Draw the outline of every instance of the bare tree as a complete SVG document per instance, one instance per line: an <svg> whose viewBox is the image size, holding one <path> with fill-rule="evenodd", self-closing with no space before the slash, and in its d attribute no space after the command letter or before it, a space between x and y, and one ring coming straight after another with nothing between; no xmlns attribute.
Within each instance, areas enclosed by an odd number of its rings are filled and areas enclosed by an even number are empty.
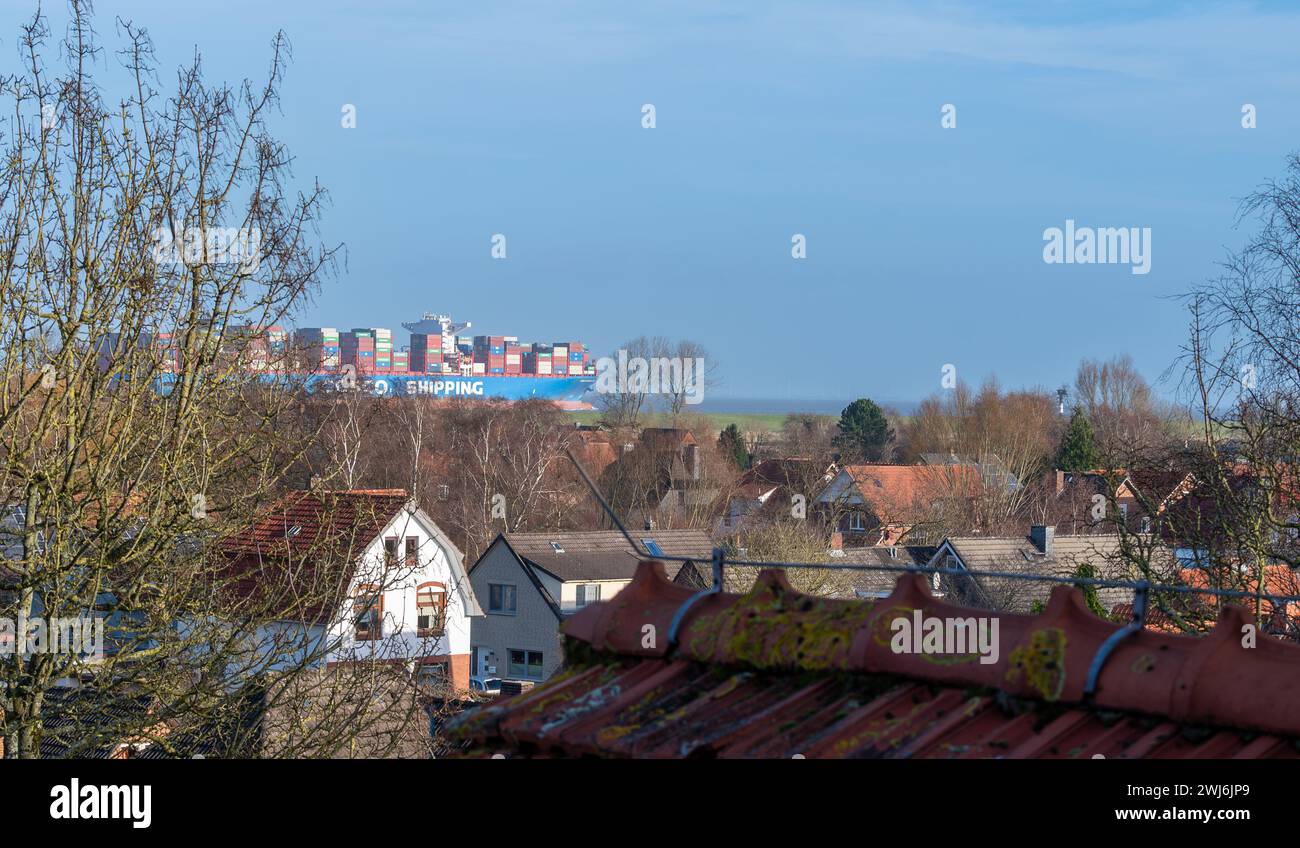
<svg viewBox="0 0 1300 848"><path fill-rule="evenodd" d="M703 345L695 341L684 339L674 343L656 339L661 342L659 355L680 367L681 379L671 382L666 389L661 388L666 408L672 420L676 421L697 398L702 399L718 385L717 366Z"/></svg>
<svg viewBox="0 0 1300 848"><path fill-rule="evenodd" d="M1099 447L1103 453L1112 455L1163 443L1169 435L1166 418L1145 379L1137 369L1130 356L1124 355L1105 361L1085 360L1080 364L1076 378L1075 401L1095 430Z"/></svg>
<svg viewBox="0 0 1300 848"><path fill-rule="evenodd" d="M602 421L609 426L616 428L636 426L647 406L649 396L647 391L628 386L625 381L616 381L611 387L601 380L598 374L596 407L601 413ZM626 363L639 358L647 361L656 354L654 343L643 335L627 342L609 358L616 369L626 369ZM620 373L618 377L627 376Z"/></svg>
<svg viewBox="0 0 1300 848"><path fill-rule="evenodd" d="M466 552L472 559L487 546L495 532L523 530L531 526L555 526L563 507L574 502L570 494L571 478L561 472L569 467L564 452L568 431L561 412L546 400L521 402L457 400L440 408L436 449L455 459L447 467L448 501L434 503L432 512L464 540Z"/></svg>
<svg viewBox="0 0 1300 848"><path fill-rule="evenodd" d="M1292 155L1283 178L1268 182L1246 197L1239 218L1255 226L1244 247L1228 256L1222 275L1189 293L1189 339L1182 352L1180 389L1198 425L1196 440L1172 438L1165 443L1128 448L1117 460L1149 483L1139 486L1143 512L1151 517L1149 534L1133 534L1119 521L1114 528L1132 543L1127 557L1137 570L1213 589L1231 589L1252 593L1257 623L1263 630L1292 638L1297 634L1296 618L1270 596L1289 593L1300 557L1300 486L1296 463L1300 453L1300 235L1300 156ZM1157 596L1152 604L1178 628L1193 631L1208 629L1224 599L1211 593L1194 601ZM1180 550L1180 567L1161 569L1162 548Z"/></svg>
<svg viewBox="0 0 1300 848"><path fill-rule="evenodd" d="M199 59L178 72L171 93L163 94L147 35L131 23L119 23L131 92L121 100L104 95L92 73L102 60L87 3L73 0L67 35L54 42L40 13L22 32L23 71L0 80L5 109L0 187L0 527L6 558L0 566L0 616L12 620L107 620L105 652L42 645L38 631L18 634L0 664L0 706L5 757L34 758L45 748L75 757L108 742L198 739L227 727L235 742L269 675L287 692L322 663L330 644L275 624L310 607L335 610L344 602L336 555L321 569L286 560L256 576L233 566L226 543L246 536L252 518L275 502L320 432L293 380L267 379L266 362L248 342L256 330L291 317L330 269L337 250L314 242L313 229L326 195L318 185L297 193L287 184L291 157L269 130L288 47L282 34L276 37L265 82L234 87L206 83ZM71 695L61 681L80 681Z"/></svg>
<svg viewBox="0 0 1300 848"><path fill-rule="evenodd" d="M964 384L924 400L903 429L904 455L912 462L928 457L934 465L975 468L979 483L972 485L971 474L955 473L935 475L937 494L931 500L939 506L926 517L933 538L952 533L1021 534L1033 507L1040 499L1038 483L1050 469L1059 426L1055 403L1047 392L1029 391L1002 393L995 382L989 381L975 394Z"/></svg>

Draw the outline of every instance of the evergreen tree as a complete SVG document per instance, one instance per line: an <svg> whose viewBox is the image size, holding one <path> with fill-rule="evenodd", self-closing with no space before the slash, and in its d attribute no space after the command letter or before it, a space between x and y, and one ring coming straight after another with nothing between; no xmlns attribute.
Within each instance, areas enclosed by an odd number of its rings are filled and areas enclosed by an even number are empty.
<svg viewBox="0 0 1300 848"><path fill-rule="evenodd" d="M836 442L846 453L849 459L859 459L869 461L878 461L882 459L894 435L885 415L879 406L870 399L858 399L844 409L838 424L839 432Z"/></svg>
<svg viewBox="0 0 1300 848"><path fill-rule="evenodd" d="M1084 471L1096 468L1100 465L1100 457L1095 442L1094 432L1090 422L1080 410L1076 409L1062 438L1056 458L1056 468L1066 471Z"/></svg>
<svg viewBox="0 0 1300 848"><path fill-rule="evenodd" d="M720 432L718 439L718 450L724 456L730 458L741 471L750 468L751 458L744 441L743 437L735 423L731 423Z"/></svg>

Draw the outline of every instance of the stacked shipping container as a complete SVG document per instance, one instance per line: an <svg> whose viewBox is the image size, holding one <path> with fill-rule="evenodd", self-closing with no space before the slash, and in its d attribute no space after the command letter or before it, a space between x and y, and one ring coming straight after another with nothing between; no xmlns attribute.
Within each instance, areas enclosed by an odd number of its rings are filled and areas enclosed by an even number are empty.
<svg viewBox="0 0 1300 848"><path fill-rule="evenodd" d="M293 347L302 368L310 373L321 371L334 371L340 367L340 354L339 331L331 326L320 328L303 328L296 331L293 336Z"/></svg>
<svg viewBox="0 0 1300 848"><path fill-rule="evenodd" d="M594 373L590 355L582 342L520 343L517 336L482 335L470 337L433 333L411 333L409 348L393 351L392 331L386 328L356 328L341 332L335 327L301 328L293 332L290 346L287 333L279 325L262 329L251 327L237 328L237 345L250 357L250 366L256 369L283 368L308 372L335 371L350 364L363 373L568 376ZM175 371L179 363L174 350L166 351L164 369ZM170 336L158 334L159 348L170 348ZM294 358L285 365L276 365L285 361L291 350Z"/></svg>
<svg viewBox="0 0 1300 848"><path fill-rule="evenodd" d="M474 368L473 374L483 374L500 375L505 373L506 359L506 341L504 336L474 336L472 344ZM481 363L483 367L481 371L479 367Z"/></svg>
<svg viewBox="0 0 1300 848"><path fill-rule="evenodd" d="M375 359L376 355L374 335L367 329L354 329L343 333L340 340L341 362L342 366L353 365L360 373L373 373L376 368Z"/></svg>
<svg viewBox="0 0 1300 848"><path fill-rule="evenodd" d="M424 374L433 373L442 373L444 369L444 363L443 340L441 335L421 334L411 334L411 340L409 362L409 367L412 372Z"/></svg>

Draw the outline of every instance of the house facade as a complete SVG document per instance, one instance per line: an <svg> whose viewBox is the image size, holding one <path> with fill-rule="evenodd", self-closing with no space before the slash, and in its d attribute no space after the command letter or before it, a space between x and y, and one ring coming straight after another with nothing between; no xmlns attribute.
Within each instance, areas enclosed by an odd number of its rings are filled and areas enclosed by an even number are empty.
<svg viewBox="0 0 1300 848"><path fill-rule="evenodd" d="M499 534L469 570L470 582L485 614L472 620L471 672L476 676L540 682L552 676L564 663L559 624L569 616L590 605L613 598L630 583L641 556L618 531L556 532ZM695 529L646 533L640 544L652 553L693 558L692 563L664 562L671 579L682 585L703 587L712 548L707 533Z"/></svg>
<svg viewBox="0 0 1300 848"><path fill-rule="evenodd" d="M365 662L402 663L423 683L446 683L458 691L469 688L471 619L482 614L464 566L462 554L441 529L400 490L353 490L327 493L295 492L261 517L248 535L227 543L238 568L256 577L250 589L262 594L281 590L284 584L310 585L315 591L262 628L259 640L264 644L290 644L299 639L310 660L326 667Z"/></svg>
<svg viewBox="0 0 1300 848"><path fill-rule="evenodd" d="M824 522L843 535L844 546L877 545L893 546L904 542L915 523L925 516L939 514L948 501L970 496L978 490L980 483L980 470L974 465L906 465L865 464L846 466L839 470L814 501L816 511Z"/></svg>

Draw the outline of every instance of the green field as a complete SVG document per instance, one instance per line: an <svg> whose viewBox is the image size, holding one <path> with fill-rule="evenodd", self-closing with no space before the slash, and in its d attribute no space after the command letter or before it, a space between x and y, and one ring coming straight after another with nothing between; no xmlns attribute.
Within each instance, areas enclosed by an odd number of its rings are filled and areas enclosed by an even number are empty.
<svg viewBox="0 0 1300 848"><path fill-rule="evenodd" d="M679 417L677 425L697 431L707 429L715 436L719 432L733 422L743 433L762 431L779 432L787 416L787 413L706 413L704 414L685 414ZM654 413L643 417L642 426L653 427L662 427L673 426L671 416L664 413ZM594 424L600 419L600 413L596 411L569 412L574 420L582 424Z"/></svg>

